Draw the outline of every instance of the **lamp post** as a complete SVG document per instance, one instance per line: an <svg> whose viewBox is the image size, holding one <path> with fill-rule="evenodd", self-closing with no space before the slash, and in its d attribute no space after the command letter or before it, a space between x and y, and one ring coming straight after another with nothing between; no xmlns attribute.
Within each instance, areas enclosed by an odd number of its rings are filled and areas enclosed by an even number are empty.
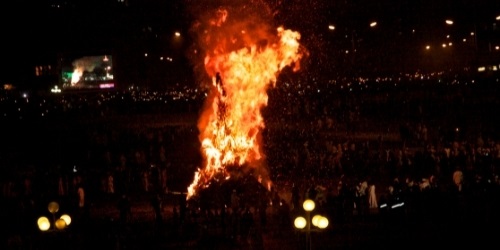
<svg viewBox="0 0 500 250"><path fill-rule="evenodd" d="M305 232L306 236L306 249L311 249L311 232L318 231L327 227L329 223L328 218L325 217L319 214L314 215L311 220L311 214L315 207L315 203L312 199L308 199L303 202L303 208L305 211L305 218L301 216L296 217L294 221L294 226L301 231ZM311 223L313 226L315 227L311 227Z"/></svg>
<svg viewBox="0 0 500 250"><path fill-rule="evenodd" d="M58 218L56 220L56 214L59 210L59 205L57 202L53 201L48 204L48 210L52 215L52 220L49 220L49 218L45 216L42 216L38 218L37 223L39 229L43 232L51 230L62 230L68 227L71 223L71 217L67 214L63 214Z"/></svg>

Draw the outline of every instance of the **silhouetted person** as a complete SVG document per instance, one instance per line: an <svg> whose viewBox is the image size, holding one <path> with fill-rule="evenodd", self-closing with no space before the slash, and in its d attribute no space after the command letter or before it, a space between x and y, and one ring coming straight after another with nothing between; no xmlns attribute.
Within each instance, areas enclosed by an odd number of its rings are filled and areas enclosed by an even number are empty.
<svg viewBox="0 0 500 250"><path fill-rule="evenodd" d="M311 185L308 190L307 193L307 198L314 200L316 200L316 197L318 193L314 184L311 184Z"/></svg>
<svg viewBox="0 0 500 250"><path fill-rule="evenodd" d="M163 220L162 213L161 198L159 194L156 194L151 197L151 204L154 210L156 222L159 224L161 224Z"/></svg>
<svg viewBox="0 0 500 250"><path fill-rule="evenodd" d="M289 228L291 220L290 213L290 208L287 202L283 199L281 199L279 205L279 223L282 228Z"/></svg>
<svg viewBox="0 0 500 250"><path fill-rule="evenodd" d="M241 232L241 240L245 243L249 235L250 230L253 225L254 221L252 212L251 212L249 207L246 207L242 215L241 220L241 228L240 226Z"/></svg>
<svg viewBox="0 0 500 250"><path fill-rule="evenodd" d="M186 195L179 195L179 219L181 223L184 222L187 210L187 208Z"/></svg>
<svg viewBox="0 0 500 250"><path fill-rule="evenodd" d="M267 224L267 212L266 214L267 208L267 200L262 199L260 202L259 207L259 211L260 223L262 228L265 228Z"/></svg>
<svg viewBox="0 0 500 250"><path fill-rule="evenodd" d="M81 183L77 188L77 196L78 200L77 201L77 219L80 220L80 223L85 223L87 218L88 218L88 207L86 202L86 198L85 194L86 194L84 186Z"/></svg>
<svg viewBox="0 0 500 250"><path fill-rule="evenodd" d="M299 209L300 207L300 191L297 185L295 184L293 184L292 191L292 205L294 210Z"/></svg>
<svg viewBox="0 0 500 250"><path fill-rule="evenodd" d="M222 206L220 210L220 222L221 226L224 230L225 232L226 226L226 222L227 214L226 207L224 206Z"/></svg>
<svg viewBox="0 0 500 250"><path fill-rule="evenodd" d="M118 202L118 208L120 213L119 217L120 223L125 224L128 222L130 214L131 214L131 206L130 201L127 195L123 193L119 201Z"/></svg>

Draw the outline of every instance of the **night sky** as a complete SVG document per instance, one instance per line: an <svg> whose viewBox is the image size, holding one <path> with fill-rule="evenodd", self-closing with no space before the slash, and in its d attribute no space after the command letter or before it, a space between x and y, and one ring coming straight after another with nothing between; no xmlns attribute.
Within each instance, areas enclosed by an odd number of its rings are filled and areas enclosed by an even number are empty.
<svg viewBox="0 0 500 250"><path fill-rule="evenodd" d="M60 53L96 54L109 51L120 54L122 60L135 61L136 57L144 52L172 55L185 58L190 47L189 29L201 13L223 6L231 5L248 6L264 4L275 24L298 30L302 35L302 42L312 54L306 62L310 74L329 75L357 72L374 72L411 71L427 68L442 67L449 63L440 54L433 58L424 58L422 51L426 44L439 46L445 38L457 44L475 30L479 35L477 44L456 46L459 64L469 62L474 49L485 51L491 48L491 40L500 43L500 21L494 19L500 15L500 1L490 0L473 1L469 0L422 0L418 1L402 0L383 0L379 1L363 0L342 1L320 0L172 0L131 0L123 2L112 0L75 0L71 1L55 0L26 0L5 2L0 7L0 29L2 33L2 56L4 61L0 75L0 83L14 82L23 75L32 73L33 65L52 63ZM174 46L171 42L171 36L177 30L186 35L183 46ZM452 26L444 24L447 18L455 21ZM377 27L370 28L369 23L377 21ZM336 30L329 30L328 25L334 25ZM190 67L187 62L181 67ZM135 64L127 64L130 69Z"/></svg>

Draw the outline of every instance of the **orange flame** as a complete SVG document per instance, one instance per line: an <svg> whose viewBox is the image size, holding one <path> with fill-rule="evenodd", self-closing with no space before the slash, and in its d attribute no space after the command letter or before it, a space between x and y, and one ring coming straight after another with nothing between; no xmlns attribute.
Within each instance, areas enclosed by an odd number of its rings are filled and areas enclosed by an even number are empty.
<svg viewBox="0 0 500 250"><path fill-rule="evenodd" d="M264 157L259 140L259 132L266 127L260 109L267 105L268 101L267 89L270 85L275 86L278 74L287 66L294 66L294 70L298 70L301 57L299 40L301 35L297 32L278 27L272 41L266 41L266 45L258 44L248 44L252 39L246 39L245 47L224 53L227 49L227 42L220 42L210 55L205 56L205 69L212 78L212 89L206 103L208 107L199 118L200 139L205 167L196 171L194 180L188 188L187 199L195 195L200 188L207 187L214 178L221 176L225 179L231 178L227 166L238 167L253 165ZM220 19L212 24L220 26L222 21L227 18L227 12L219 12ZM245 30L240 32L245 35ZM270 186L270 180L266 185Z"/></svg>

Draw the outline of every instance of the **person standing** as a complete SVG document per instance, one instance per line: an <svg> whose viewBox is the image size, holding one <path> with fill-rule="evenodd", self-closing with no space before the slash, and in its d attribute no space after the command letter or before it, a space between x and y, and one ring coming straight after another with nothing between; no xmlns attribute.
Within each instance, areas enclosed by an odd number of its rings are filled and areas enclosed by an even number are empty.
<svg viewBox="0 0 500 250"><path fill-rule="evenodd" d="M85 206L85 191L82 185L80 185L77 190L78 198L78 204L79 210L83 210Z"/></svg>
<svg viewBox="0 0 500 250"><path fill-rule="evenodd" d="M292 199L291 197L292 203L292 210L295 210L300 209L300 191L298 185L297 186L294 182L292 189Z"/></svg>
<svg viewBox="0 0 500 250"><path fill-rule="evenodd" d="M154 210L155 216L155 220L158 225L162 224L163 221L162 210L161 198L159 194L156 194L151 197L151 204Z"/></svg>
<svg viewBox="0 0 500 250"><path fill-rule="evenodd" d="M122 194L120 199L118 202L118 207L120 214L119 219L121 224L124 225L128 222L131 215L131 206L130 201L127 195L126 194Z"/></svg>
<svg viewBox="0 0 500 250"><path fill-rule="evenodd" d="M81 182L77 187L76 190L76 218L75 223L82 225L82 227L84 227L88 216L87 208L86 204L85 189Z"/></svg>
<svg viewBox="0 0 500 250"><path fill-rule="evenodd" d="M372 211L378 209L378 205L376 193L376 186L373 184L371 184L369 190L369 197L368 201L370 210Z"/></svg>

